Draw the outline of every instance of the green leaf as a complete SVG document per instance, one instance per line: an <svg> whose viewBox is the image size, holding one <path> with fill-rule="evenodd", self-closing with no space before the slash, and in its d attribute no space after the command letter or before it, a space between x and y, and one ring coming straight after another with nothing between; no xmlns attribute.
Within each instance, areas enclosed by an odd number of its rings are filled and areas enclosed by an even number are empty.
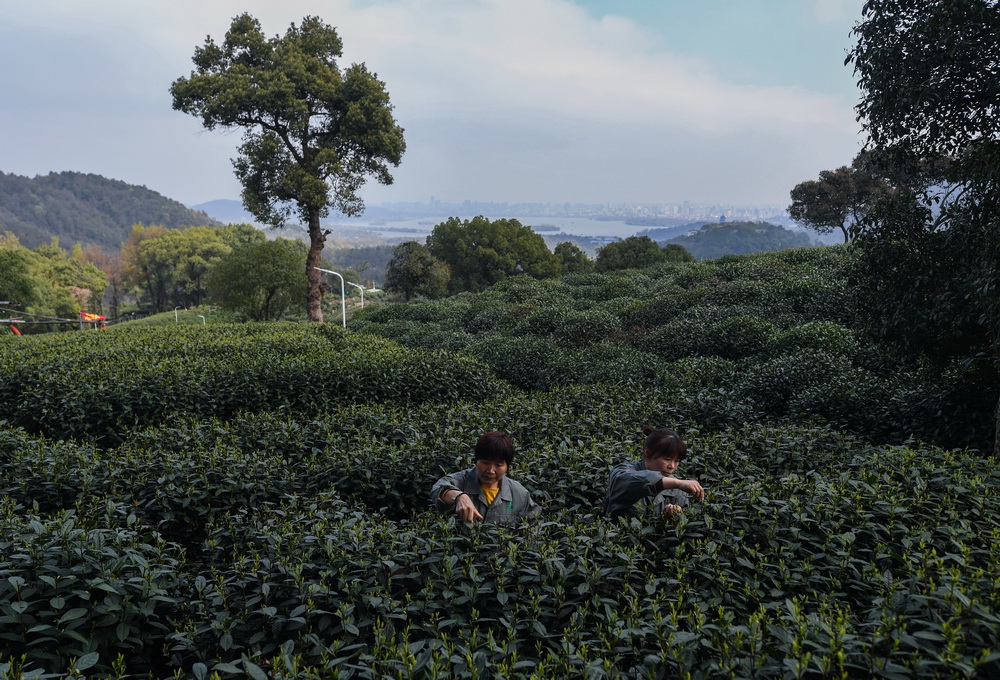
<svg viewBox="0 0 1000 680"><path fill-rule="evenodd" d="M100 658L99 652L92 652L79 657L74 664L74 669L78 671L86 670L91 668L97 664Z"/></svg>
<svg viewBox="0 0 1000 680"><path fill-rule="evenodd" d="M63 616L58 619L57 623L64 623L78 619L86 615L89 609L84 608L75 608L66 612Z"/></svg>

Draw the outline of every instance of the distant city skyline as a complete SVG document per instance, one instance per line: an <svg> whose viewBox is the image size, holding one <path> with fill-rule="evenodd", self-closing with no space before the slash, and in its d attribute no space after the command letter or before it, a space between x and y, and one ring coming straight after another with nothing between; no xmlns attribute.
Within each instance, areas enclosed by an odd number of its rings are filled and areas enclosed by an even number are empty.
<svg viewBox="0 0 1000 680"><path fill-rule="evenodd" d="M365 213L354 217L332 214L323 221L328 224L423 218L440 218L455 217L465 219L480 215L493 219L510 218L576 217L594 219L613 219L622 220L657 219L670 220L677 223L716 221L767 221L788 226L794 223L787 214L786 206L769 205L701 204L686 201L679 203L608 203L598 204L559 202L555 203L543 202L512 203L508 202L483 202L466 199L456 202L440 201L433 198L428 202L382 202L368 205ZM240 202L228 198L190 206L223 221L253 221Z"/></svg>

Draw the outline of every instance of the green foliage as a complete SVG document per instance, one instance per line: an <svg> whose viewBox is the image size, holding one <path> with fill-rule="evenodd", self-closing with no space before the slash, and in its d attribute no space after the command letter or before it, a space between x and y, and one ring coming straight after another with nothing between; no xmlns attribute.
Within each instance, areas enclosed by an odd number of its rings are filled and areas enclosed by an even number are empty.
<svg viewBox="0 0 1000 680"><path fill-rule="evenodd" d="M393 255L386 268L385 287L387 291L402 294L407 301L418 294L431 298L443 297L447 292L450 279L450 270L447 264L434 258L426 246L415 241L408 241L397 246L393 251Z"/></svg>
<svg viewBox="0 0 1000 680"><path fill-rule="evenodd" d="M279 238L274 240L257 242L238 246L216 264L208 277L206 284L211 301L224 309L236 312L254 321L265 321L277 319L292 305L304 303L306 286L305 264L308 247L300 241Z"/></svg>
<svg viewBox="0 0 1000 680"><path fill-rule="evenodd" d="M491 367L499 377L523 389L532 390L546 389L552 385L548 367L560 353L559 345L553 339L534 336L518 337L507 337L497 334L491 334L472 343L467 351Z"/></svg>
<svg viewBox="0 0 1000 680"><path fill-rule="evenodd" d="M610 243L598 249L595 264L596 272L605 272L624 269L641 269L666 260L666 253L648 236L631 236L624 239Z"/></svg>
<svg viewBox="0 0 1000 680"><path fill-rule="evenodd" d="M593 262L580 247L571 242L561 242L556 245L553 252L556 257L561 263L561 271L570 274L587 273L593 270L594 266Z"/></svg>
<svg viewBox="0 0 1000 680"><path fill-rule="evenodd" d="M0 233L10 230L28 249L50 244L53 237L67 244L94 245L116 250L128 236L133 225L138 223L159 224L174 228L202 225L221 226L202 212L193 211L182 204L149 189L93 174L73 172L53 172L31 178L0 172Z"/></svg>
<svg viewBox="0 0 1000 680"><path fill-rule="evenodd" d="M723 358L736 360L751 357L770 347L778 331L772 322L762 317L746 315L740 315L729 317L710 326L704 336L702 353Z"/></svg>
<svg viewBox="0 0 1000 680"><path fill-rule="evenodd" d="M777 416L789 414L792 402L802 392L851 375L853 369L847 358L825 352L808 349L802 349L751 366L738 378L735 390L736 396L750 400L756 409Z"/></svg>
<svg viewBox="0 0 1000 680"><path fill-rule="evenodd" d="M1000 511L996 466L971 454L916 445L875 447L827 428L730 424L709 432L675 416L695 404L634 386L569 388L537 395L515 395L479 404L343 406L324 415L296 418L280 413L241 414L231 419L179 421L136 432L120 446L104 451L0 428L0 527L6 559L0 577L0 661L11 674L87 672L170 677L174 672L235 677L271 672L280 677L383 677L395 674L460 677L576 677L599 668L605 677L664 676L785 678L792 663L807 677L944 675L963 667L974 677L990 677L1000 670L994 651L1000 557L994 516ZM461 525L428 509L424 493L441 470L467 464L475 434L492 425L511 432L519 452L512 471L546 505L544 518L516 529ZM613 523L595 516L611 464L639 456L638 422L677 422L690 448L683 474L703 481L710 495L679 518ZM205 537L183 549L153 528L171 498L176 508L199 487L222 493L196 493L186 522ZM19 499L36 489L66 509L30 510ZM155 484L156 475L190 468L187 485ZM107 498L133 488L135 503L108 502ZM242 497L226 479L243 480Z"/></svg>
<svg viewBox="0 0 1000 680"><path fill-rule="evenodd" d="M559 321L553 330L552 335L561 345L568 347L582 347L608 340L621 326L619 318L610 312L599 310L588 310L586 311L568 311Z"/></svg>
<svg viewBox="0 0 1000 680"><path fill-rule="evenodd" d="M789 215L796 221L822 234L829 233L836 229L840 230L846 243L850 241L851 231L860 223L882 198L890 193L891 189L885 180L874 175L866 164L865 156L861 153L850 166L844 166L832 171L821 171L818 180L801 182L790 191L792 202L788 209Z"/></svg>
<svg viewBox="0 0 1000 680"><path fill-rule="evenodd" d="M128 659L130 673L166 673L165 643L185 604L181 598L190 596L183 551L161 539L151 525L140 522L130 506L112 502L83 504L79 511L65 510L42 516L5 497L0 499L0 543L4 556L0 582L0 619L3 623L0 639L0 660L27 658L34 667L57 673L74 668L82 672L89 666L107 667L119 656Z"/></svg>
<svg viewBox="0 0 1000 680"><path fill-rule="evenodd" d="M427 239L427 246L432 256L447 264L451 272L449 288L452 292L469 291L480 291L506 278L521 274L536 278L549 278L559 274L560 261L547 247L543 238L529 227L523 225L515 219L500 219L492 221L480 216L469 220L450 219L437 225Z"/></svg>
<svg viewBox="0 0 1000 680"><path fill-rule="evenodd" d="M853 64L862 96L856 110L870 140L871 162L877 170L895 179L901 190L860 227L858 239L863 248L862 261L872 269L857 269L866 321L880 337L893 336L906 350L918 352L922 359L944 364L954 360L986 364L975 371L996 374L1000 352L1000 303L996 283L1000 265L1000 193L997 182L1000 153L997 100L999 90L996 78L982 78L981 73L994 71L1000 51L996 38L1000 25L1000 12L994 0L893 2L867 3L855 32L858 40L847 61ZM995 427L994 448L1000 450L1000 427ZM1000 409L995 410L994 426L1000 422Z"/></svg>
<svg viewBox="0 0 1000 680"><path fill-rule="evenodd" d="M331 334L322 329L291 324L254 326L234 325L141 327L33 338L10 344L0 356L0 405L9 422L56 437L85 436L114 440L126 428L177 415L227 416L243 410L318 413L338 403L375 403L389 401L475 399L503 391L503 387L486 367L470 358L444 352L409 350L374 336Z"/></svg>
<svg viewBox="0 0 1000 680"><path fill-rule="evenodd" d="M858 351L859 344L853 331L833 322L827 321L813 321L795 327L782 332L774 338L772 350L784 353L798 350L809 349L843 355L852 356Z"/></svg>
<svg viewBox="0 0 1000 680"><path fill-rule="evenodd" d="M210 38L194 52L195 71L174 81L170 87L174 109L200 117L206 129L242 129L244 139L233 167L243 187L243 204L261 222L278 228L295 214L309 229L307 314L311 321L322 321L322 277L314 268L319 266L326 235L320 221L333 208L347 216L361 213L365 204L357 193L370 176L386 186L392 182L389 166L398 166L405 150L403 130L395 121L385 85L361 63L341 69L342 42L335 28L312 16L288 27L284 36L265 37L258 21L246 12L234 18L221 46Z"/></svg>
<svg viewBox="0 0 1000 680"><path fill-rule="evenodd" d="M14 302L18 311L36 315L75 319L80 311L100 311L101 298L108 283L106 276L93 265L70 256L58 246L57 239L47 245L30 250L21 246L16 238L9 235L0 240L0 300ZM30 333L30 326L24 329Z"/></svg>

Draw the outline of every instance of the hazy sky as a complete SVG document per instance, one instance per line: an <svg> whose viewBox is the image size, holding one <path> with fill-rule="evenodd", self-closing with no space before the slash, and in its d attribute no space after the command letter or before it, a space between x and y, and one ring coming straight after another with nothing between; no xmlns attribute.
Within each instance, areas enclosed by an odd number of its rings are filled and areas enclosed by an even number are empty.
<svg viewBox="0 0 1000 680"><path fill-rule="evenodd" d="M241 133L203 130L197 118L171 110L170 82L191 72L193 51L209 34L220 43L233 17L247 10L259 19L266 34L277 35L310 14L338 28L345 47L343 65L362 61L385 82L409 147L390 187L370 186L363 194L369 202L464 200L508 202L681 202L785 205L793 185L851 161L862 143L853 108L858 96L850 68L843 64L863 0L281 0L0 0L0 171L27 176L65 170L90 172L144 186L190 205L240 195L231 164Z"/></svg>

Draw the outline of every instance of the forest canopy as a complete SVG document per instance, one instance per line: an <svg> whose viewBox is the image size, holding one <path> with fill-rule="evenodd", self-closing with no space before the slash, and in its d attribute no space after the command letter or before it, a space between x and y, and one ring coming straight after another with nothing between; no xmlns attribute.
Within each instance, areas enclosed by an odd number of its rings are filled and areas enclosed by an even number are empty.
<svg viewBox="0 0 1000 680"><path fill-rule="evenodd" d="M169 228L192 226L222 226L203 212L189 209L181 203L142 186L132 185L98 175L75 172L53 172L31 178L0 172L0 232L11 231L25 247L32 248L48 244L54 236L64 243L78 243L84 246L94 245L116 250L129 236L132 226L138 223L162 225Z"/></svg>

